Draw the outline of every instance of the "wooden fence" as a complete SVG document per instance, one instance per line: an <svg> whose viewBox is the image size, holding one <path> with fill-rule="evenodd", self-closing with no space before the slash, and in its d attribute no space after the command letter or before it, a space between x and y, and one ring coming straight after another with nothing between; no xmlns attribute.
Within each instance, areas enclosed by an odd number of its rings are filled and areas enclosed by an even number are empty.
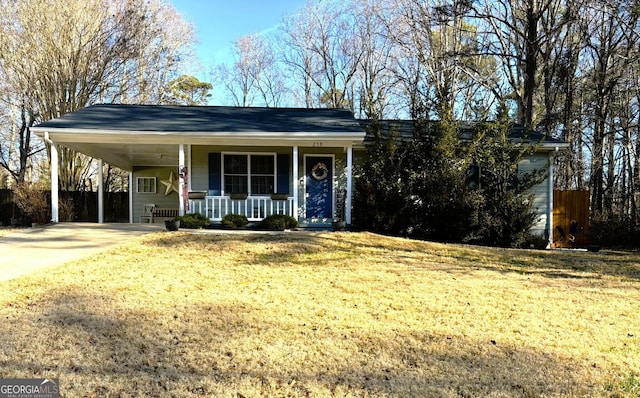
<svg viewBox="0 0 640 398"><path fill-rule="evenodd" d="M553 237L554 247L561 248L584 248L588 245L589 227L590 201L589 192L576 190L564 191L555 190L553 198Z"/></svg>
<svg viewBox="0 0 640 398"><path fill-rule="evenodd" d="M73 221L82 222L97 222L98 218L98 213L97 192L68 192L64 191L60 193L60 200L70 198L73 202ZM106 192L104 195L104 216L105 222L129 222L129 217L128 192ZM13 191L6 189L0 189L0 225L29 225L30 222L13 202ZM45 190L45 194L50 199L50 192Z"/></svg>

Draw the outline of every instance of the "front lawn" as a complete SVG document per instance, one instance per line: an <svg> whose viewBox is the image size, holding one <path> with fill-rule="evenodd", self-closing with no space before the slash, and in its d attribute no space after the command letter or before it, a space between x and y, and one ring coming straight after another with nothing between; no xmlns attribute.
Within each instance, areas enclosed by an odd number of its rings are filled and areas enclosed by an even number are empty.
<svg viewBox="0 0 640 398"><path fill-rule="evenodd" d="M25 278L0 283L0 378L58 377L65 397L146 396L185 396L254 397L258 396L445 397L636 396L640 395L640 255L625 253L581 253L507 250L420 242L365 233L301 233L236 235L163 233L137 238L124 247Z"/></svg>

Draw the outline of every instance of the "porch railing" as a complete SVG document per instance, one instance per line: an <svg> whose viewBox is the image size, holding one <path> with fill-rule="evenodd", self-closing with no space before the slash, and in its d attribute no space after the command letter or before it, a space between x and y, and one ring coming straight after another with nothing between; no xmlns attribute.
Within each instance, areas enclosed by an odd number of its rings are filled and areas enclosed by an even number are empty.
<svg viewBox="0 0 640 398"><path fill-rule="evenodd" d="M270 215L277 214L289 215L294 217L294 206L293 197L289 197L283 200L275 200L268 196L249 196L245 199L232 199L227 196L207 196L203 199L195 199L189 200L189 213L199 213L206 216L213 221L221 221L224 216L228 214L240 214L245 216L250 221L259 221Z"/></svg>

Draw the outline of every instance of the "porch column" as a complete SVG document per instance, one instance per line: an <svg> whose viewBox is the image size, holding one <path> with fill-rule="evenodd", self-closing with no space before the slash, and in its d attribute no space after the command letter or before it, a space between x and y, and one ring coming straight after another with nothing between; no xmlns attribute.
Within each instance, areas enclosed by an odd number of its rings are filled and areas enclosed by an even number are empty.
<svg viewBox="0 0 640 398"><path fill-rule="evenodd" d="M292 161L293 163L293 216L297 221L298 219L299 183L299 169L298 171L299 158L298 160L299 155L298 146L294 144L293 149Z"/></svg>
<svg viewBox="0 0 640 398"><path fill-rule="evenodd" d="M191 149L192 145L187 143L186 148L186 164L188 172L188 178L186 182L188 187L192 187L192 172L191 174L192 166Z"/></svg>
<svg viewBox="0 0 640 398"><path fill-rule="evenodd" d="M178 190L179 198L179 215L183 217L185 213L184 198L185 200L184 194L185 180L184 175L182 171L185 166L185 155L184 144L179 144L179 162L178 160L179 165L178 170L179 178L178 176L179 184Z"/></svg>
<svg viewBox="0 0 640 398"><path fill-rule="evenodd" d="M99 159L98 170L98 191L97 195L98 201L98 223L100 224L104 223L104 182L103 169L104 163L102 159Z"/></svg>
<svg viewBox="0 0 640 398"><path fill-rule="evenodd" d="M56 144L49 139L49 133L45 131L45 141L50 143L51 149L51 201L52 217L51 221L55 223L59 223L59 178L58 180L59 171L58 148Z"/></svg>
<svg viewBox="0 0 640 398"><path fill-rule="evenodd" d="M548 189L547 210L547 220L546 231L548 235L548 246L550 249L553 242L553 206L554 182L553 157L550 152L549 158L548 177L547 185Z"/></svg>
<svg viewBox="0 0 640 398"><path fill-rule="evenodd" d="M352 189L353 185L352 181L353 161L353 150L352 146L347 146L347 190L345 208L345 220L348 225L351 224L352 212Z"/></svg>
<svg viewBox="0 0 640 398"><path fill-rule="evenodd" d="M133 224L134 220L133 211L133 192L134 188L133 171L130 171L128 176L129 186L129 193L128 191L129 196L128 200L129 210L129 224Z"/></svg>

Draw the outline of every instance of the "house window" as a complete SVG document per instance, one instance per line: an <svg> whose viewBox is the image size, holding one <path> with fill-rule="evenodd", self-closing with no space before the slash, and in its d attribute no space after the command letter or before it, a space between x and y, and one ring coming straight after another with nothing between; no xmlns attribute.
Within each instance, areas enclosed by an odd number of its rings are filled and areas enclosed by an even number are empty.
<svg viewBox="0 0 640 398"><path fill-rule="evenodd" d="M137 193L152 193L150 194L156 193L156 177L137 177L136 184L137 189Z"/></svg>
<svg viewBox="0 0 640 398"><path fill-rule="evenodd" d="M235 193L247 193L253 195L267 195L274 192L275 176L275 155L270 154L266 155L260 154L225 154L223 162L224 166L224 190L226 194Z"/></svg>
<svg viewBox="0 0 640 398"><path fill-rule="evenodd" d="M251 169L251 193L255 195L267 195L274 192L275 159L273 155L250 155Z"/></svg>
<svg viewBox="0 0 640 398"><path fill-rule="evenodd" d="M248 172L247 155L224 155L224 189L225 193L248 193Z"/></svg>

